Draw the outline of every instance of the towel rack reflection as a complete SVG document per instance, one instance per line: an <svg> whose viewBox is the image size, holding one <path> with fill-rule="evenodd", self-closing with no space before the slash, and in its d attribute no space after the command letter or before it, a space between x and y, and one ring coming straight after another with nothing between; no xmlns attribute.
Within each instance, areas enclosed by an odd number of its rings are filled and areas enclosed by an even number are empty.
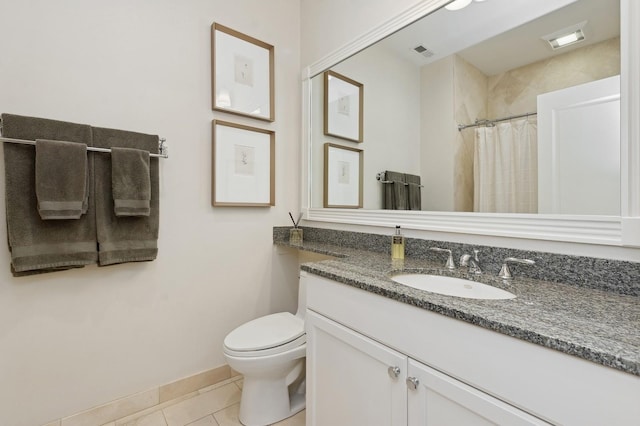
<svg viewBox="0 0 640 426"><path fill-rule="evenodd" d="M421 188L425 187L424 186L420 184L402 182L398 182L386 180L384 171L376 174L376 180L380 181L380 183L385 184L402 183L406 186L413 185L415 185Z"/></svg>
<svg viewBox="0 0 640 426"><path fill-rule="evenodd" d="M165 145L166 139L164 138L160 138L158 148L159 152L158 154L152 153L148 154L153 158L168 158L168 150L166 144ZM28 145L34 145L37 143L32 140L27 140L10 138L0 137L0 142L12 143ZM112 151L108 148L90 147L88 146L87 149L89 151L109 153Z"/></svg>

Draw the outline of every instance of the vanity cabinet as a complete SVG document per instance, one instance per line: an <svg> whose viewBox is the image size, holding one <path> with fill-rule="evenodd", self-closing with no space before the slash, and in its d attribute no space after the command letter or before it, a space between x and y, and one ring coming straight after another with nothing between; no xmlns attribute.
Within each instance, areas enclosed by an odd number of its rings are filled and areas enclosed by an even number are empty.
<svg viewBox="0 0 640 426"><path fill-rule="evenodd" d="M407 357L402 354L357 333L311 311L307 311L306 321L307 335L307 413L312 412L311 421L307 420L307 425L360 425L377 426L404 425L407 421L406 403L407 401L406 372ZM309 386L310 380L314 385Z"/></svg>
<svg viewBox="0 0 640 426"><path fill-rule="evenodd" d="M549 424L466 384L412 359L408 358L408 398L407 402L408 412L408 426L426 425L430 426L453 425L471 425L475 426L494 425L545 425Z"/></svg>
<svg viewBox="0 0 640 426"><path fill-rule="evenodd" d="M482 425L486 424L521 425L561 424L566 425L634 425L640 417L640 405L636 403L640 390L640 377L452 318L302 271L300 279L304 281L307 295L307 426L348 425Z"/></svg>
<svg viewBox="0 0 640 426"><path fill-rule="evenodd" d="M530 415L386 346L379 343L312 311L308 311L306 320L308 343L307 361L308 381L307 402L308 424L317 426L328 425L412 426L425 425L472 425L477 426L497 424L512 425L544 425L549 424Z"/></svg>

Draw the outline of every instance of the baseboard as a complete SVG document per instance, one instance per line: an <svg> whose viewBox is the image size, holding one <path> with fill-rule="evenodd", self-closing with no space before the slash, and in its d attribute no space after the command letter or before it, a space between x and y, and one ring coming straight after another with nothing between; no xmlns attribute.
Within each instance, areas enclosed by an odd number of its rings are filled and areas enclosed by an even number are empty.
<svg viewBox="0 0 640 426"><path fill-rule="evenodd" d="M239 374L226 365L192 375L188 377L116 400L57 420L46 424L45 426L75 426L102 425L171 400L176 399L193 392L229 379Z"/></svg>
<svg viewBox="0 0 640 426"><path fill-rule="evenodd" d="M227 364L217 368L205 371L183 379L158 387L159 395L159 404L182 396L192 392L228 379L233 376L231 369Z"/></svg>

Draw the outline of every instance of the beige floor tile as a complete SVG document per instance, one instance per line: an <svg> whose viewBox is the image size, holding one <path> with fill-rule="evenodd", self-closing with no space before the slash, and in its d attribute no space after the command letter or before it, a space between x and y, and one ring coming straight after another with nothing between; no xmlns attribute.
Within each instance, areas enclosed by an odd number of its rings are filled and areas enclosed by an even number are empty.
<svg viewBox="0 0 640 426"><path fill-rule="evenodd" d="M124 426L141 417L143 417L153 413L153 412L162 410L164 408L178 403L189 399L200 394L196 391L178 398L162 403L141 411L135 413L117 420L115 422L114 426Z"/></svg>
<svg viewBox="0 0 640 426"><path fill-rule="evenodd" d="M239 402L241 393L237 386L233 383L228 384L200 394L189 399L167 407L163 410L168 426L183 426L207 416Z"/></svg>
<svg viewBox="0 0 640 426"><path fill-rule="evenodd" d="M223 410L217 412L213 415L219 426L242 426L238 418L239 414L239 404L235 404Z"/></svg>
<svg viewBox="0 0 640 426"><path fill-rule="evenodd" d="M220 426L242 426L239 420L239 404L235 404L235 405L214 413L214 417ZM274 426L305 426L305 410L289 418L274 424Z"/></svg>
<svg viewBox="0 0 640 426"><path fill-rule="evenodd" d="M45 425L42 426L60 426L61 421L59 418L58 420L48 423Z"/></svg>
<svg viewBox="0 0 640 426"><path fill-rule="evenodd" d="M306 424L306 411L304 410L295 415L284 420L280 422L274 424L274 426L305 426Z"/></svg>
<svg viewBox="0 0 640 426"><path fill-rule="evenodd" d="M218 426L218 424L212 415L210 415L205 417L194 422L190 423L185 426Z"/></svg>
<svg viewBox="0 0 640 426"><path fill-rule="evenodd" d="M162 410L158 410L146 415L139 417L128 422L123 424L125 426L167 426Z"/></svg>

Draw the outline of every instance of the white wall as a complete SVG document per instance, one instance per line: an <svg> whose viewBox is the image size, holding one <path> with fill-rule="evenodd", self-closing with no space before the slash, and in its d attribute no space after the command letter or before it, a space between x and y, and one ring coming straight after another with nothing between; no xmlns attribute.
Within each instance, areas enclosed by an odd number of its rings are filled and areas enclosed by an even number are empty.
<svg viewBox="0 0 640 426"><path fill-rule="evenodd" d="M60 0L0 0L0 41L0 111L159 134L168 139L170 159L161 161L161 220L158 258L155 262L68 271L16 279L9 272L9 254L6 247L0 255L0 425L35 425L225 364L221 341L232 328L250 319L275 311L296 309L296 257L291 254L278 254L272 247L272 226L288 224L287 211L299 211L300 63L300 8L298 0L191 0L186 2L166 0ZM215 21L275 45L276 122L272 124L211 112L210 25ZM276 206L272 208L212 208L210 203L211 181L211 121L214 117L276 130ZM0 240L6 240L5 227L0 225ZM4 221L4 205L0 205L0 221Z"/></svg>
<svg viewBox="0 0 640 426"><path fill-rule="evenodd" d="M307 66L340 48L350 41L412 6L421 2L420 0L300 0L301 8L301 24L302 30L301 39L302 45L301 60L302 66Z"/></svg>
<svg viewBox="0 0 640 426"><path fill-rule="evenodd" d="M328 142L363 150L364 159L363 176L363 209L381 209L383 205L383 197L382 184L375 177L377 173L387 170L420 175L420 73L419 68L381 46L375 46L352 56L349 60L339 64L331 69L363 84L364 99L363 104L363 143L358 143L323 135L323 73L312 79L312 97L314 104L312 111L312 127L314 146L312 151L313 173L312 203L313 207L323 207L324 142ZM412 152L412 156L398 154Z"/></svg>
<svg viewBox="0 0 640 426"><path fill-rule="evenodd" d="M421 68L421 83L422 113L420 118L423 149L421 153L421 167L424 185L422 200L422 210L431 211L455 211L454 200L455 189L454 172L455 125L454 86L454 56L448 56Z"/></svg>

